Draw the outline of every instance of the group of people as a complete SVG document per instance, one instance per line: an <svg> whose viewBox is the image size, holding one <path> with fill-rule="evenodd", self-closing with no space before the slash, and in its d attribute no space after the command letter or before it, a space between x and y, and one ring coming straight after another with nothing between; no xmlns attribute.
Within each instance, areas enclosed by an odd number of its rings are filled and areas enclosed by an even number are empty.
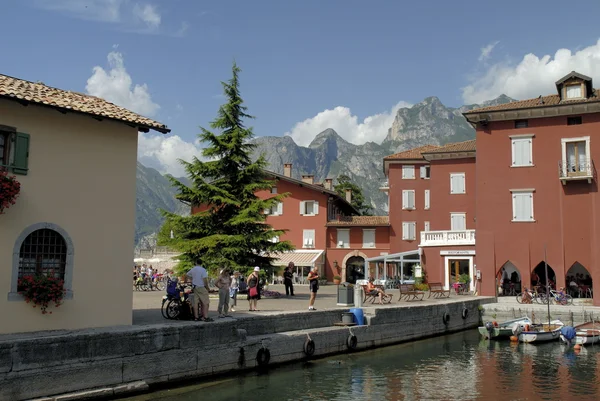
<svg viewBox="0 0 600 401"><path fill-rule="evenodd" d="M260 277L260 267L256 266L245 282L238 271L231 272L228 268L222 269L215 283L219 294L219 300L217 310L219 318L231 317L230 312L234 312L237 305L237 296L240 291L247 289L247 299L249 303L249 312L259 311L258 302L264 289ZM193 296L192 306L195 320L209 322L214 321L208 315L210 300L209 296L210 290L208 272L204 267L196 265L187 273L187 277L191 280ZM309 310L315 310L314 305L319 287L319 275L316 266L309 273L307 277L310 289ZM284 271L284 280L287 296L294 296L293 276L292 271L294 265L291 261Z"/></svg>

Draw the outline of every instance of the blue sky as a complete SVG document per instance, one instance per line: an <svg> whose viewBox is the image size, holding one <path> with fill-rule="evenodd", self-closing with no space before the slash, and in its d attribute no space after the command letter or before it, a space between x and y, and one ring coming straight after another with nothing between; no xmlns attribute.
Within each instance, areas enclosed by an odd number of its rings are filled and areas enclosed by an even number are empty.
<svg viewBox="0 0 600 401"><path fill-rule="evenodd" d="M179 172L176 158L200 152L199 144L194 143L199 125L207 126L222 101L219 81L228 79L234 57L242 69L242 94L256 120L252 122L256 135L289 135L305 146L323 129L332 126L343 137L354 143L383 139L398 107L413 105L428 96L437 95L445 105L454 106L494 98L503 92L518 99L553 92L553 82L573 69L600 79L600 33L595 24L584 21L600 11L600 1L582 1L568 15L582 14L572 23L560 23L559 13L566 3L555 1L520 1L486 2L468 0L456 2L437 1L279 0L229 1L155 0L25 0L3 3L1 33L5 39L0 64L0 73L45 83L52 86L94 94L164 122L174 131L170 136L140 135L140 160L163 171Z"/></svg>

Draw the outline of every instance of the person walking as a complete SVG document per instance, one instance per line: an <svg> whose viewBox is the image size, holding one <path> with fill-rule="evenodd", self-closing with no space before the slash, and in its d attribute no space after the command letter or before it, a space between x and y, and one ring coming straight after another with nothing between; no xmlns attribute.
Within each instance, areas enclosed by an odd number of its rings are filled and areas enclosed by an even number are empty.
<svg viewBox="0 0 600 401"><path fill-rule="evenodd" d="M319 283L318 281L319 277L318 273L318 269L315 265L308 274L307 279L309 281L310 295L309 306L308 310L315 310L314 305L318 289L319 289Z"/></svg>
<svg viewBox="0 0 600 401"><path fill-rule="evenodd" d="M259 275L260 269L257 265L254 270L247 280L248 286L248 291L249 311L258 311L257 306L260 299L260 282Z"/></svg>
<svg viewBox="0 0 600 401"><path fill-rule="evenodd" d="M290 262L285 270L283 274L285 288L286 292L286 296L294 296L293 276L292 272L295 266L293 262Z"/></svg>
<svg viewBox="0 0 600 401"><path fill-rule="evenodd" d="M239 291L240 285L240 275L239 271L235 271L232 276L231 279L231 283L229 293L230 312L235 312L235 306L237 306L237 295Z"/></svg>
<svg viewBox="0 0 600 401"><path fill-rule="evenodd" d="M229 295L231 280L228 269L227 268L223 268L220 273L218 278L215 284L218 289L219 287L219 299L218 310L219 318L230 317L232 316L228 314L229 306Z"/></svg>
<svg viewBox="0 0 600 401"><path fill-rule="evenodd" d="M195 265L187 274L187 276L192 279L193 291L194 298L193 299L193 304L194 320L197 321L212 322L213 320L208 316L209 302L209 289L208 274L205 268L199 265ZM201 318L199 311L199 303L201 306Z"/></svg>

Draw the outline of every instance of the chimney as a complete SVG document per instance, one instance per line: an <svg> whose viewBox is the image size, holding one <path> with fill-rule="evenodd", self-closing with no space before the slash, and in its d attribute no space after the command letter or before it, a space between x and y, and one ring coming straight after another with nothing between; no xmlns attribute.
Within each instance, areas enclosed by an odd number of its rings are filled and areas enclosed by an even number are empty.
<svg viewBox="0 0 600 401"><path fill-rule="evenodd" d="M352 199L352 190L350 189L346 189L345 192L345 197L347 202L350 203L351 203Z"/></svg>
<svg viewBox="0 0 600 401"><path fill-rule="evenodd" d="M333 184L332 186L333 179L331 178L326 178L324 184L325 189L332 190L333 188Z"/></svg>
<svg viewBox="0 0 600 401"><path fill-rule="evenodd" d="M314 175L302 175L302 181L308 184L314 184Z"/></svg>
<svg viewBox="0 0 600 401"><path fill-rule="evenodd" d="M284 176L292 178L292 164L290 163L285 163L284 166Z"/></svg>

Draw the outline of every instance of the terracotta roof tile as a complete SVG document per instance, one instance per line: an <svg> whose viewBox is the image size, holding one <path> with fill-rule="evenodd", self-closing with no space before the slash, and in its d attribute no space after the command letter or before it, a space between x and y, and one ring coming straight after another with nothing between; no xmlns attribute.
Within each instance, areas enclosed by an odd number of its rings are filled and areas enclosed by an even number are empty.
<svg viewBox="0 0 600 401"><path fill-rule="evenodd" d="M569 105L586 103L599 102L600 100L598 96L598 90L594 89L593 95L586 99L566 100L561 101L559 94L543 96L536 98L507 103L501 105L491 106L475 109L469 111L462 114L471 114L490 111L500 111L530 108L536 108L561 105Z"/></svg>
<svg viewBox="0 0 600 401"><path fill-rule="evenodd" d="M456 143L450 143L436 148L436 149L422 153L432 154L430 153L461 152L470 152L476 150L476 141L475 139Z"/></svg>
<svg viewBox="0 0 600 401"><path fill-rule="evenodd" d="M13 100L17 99L58 108L116 120L134 124L144 128L153 129L165 133L171 131L165 125L151 119L147 118L100 98L75 92L54 88L43 84L24 80L0 74L0 97L8 98Z"/></svg>
<svg viewBox="0 0 600 401"><path fill-rule="evenodd" d="M435 145L425 145L423 146L407 150L394 154L384 157L384 160L409 160L422 159L422 153L430 151L439 148Z"/></svg>
<svg viewBox="0 0 600 401"><path fill-rule="evenodd" d="M327 226L389 226L389 216L340 216L337 221L331 221L327 223Z"/></svg>

